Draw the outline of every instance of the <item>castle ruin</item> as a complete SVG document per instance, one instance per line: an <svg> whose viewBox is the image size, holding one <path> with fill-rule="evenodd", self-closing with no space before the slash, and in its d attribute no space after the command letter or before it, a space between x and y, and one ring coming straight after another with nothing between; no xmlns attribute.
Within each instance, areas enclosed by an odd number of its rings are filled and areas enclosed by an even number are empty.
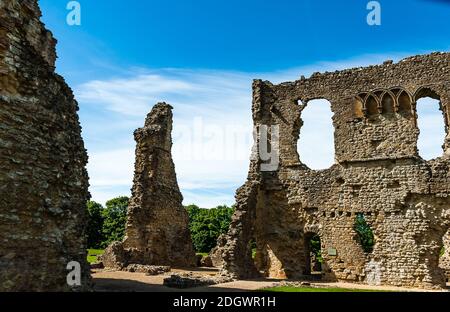
<svg viewBox="0 0 450 312"><path fill-rule="evenodd" d="M171 154L172 144L171 134L172 130L172 107L165 103L157 103L147 117L144 127L135 131L134 135L137 143L134 182L131 199L127 215L126 235L123 242L114 243L109 246L102 257L103 264L108 268L124 269L130 264L153 265L162 265L182 267L192 267L196 265L195 255L188 225L189 221L187 212L182 204L183 198L178 186L174 165Z"/></svg>
<svg viewBox="0 0 450 312"><path fill-rule="evenodd" d="M237 207L226 239L222 237L216 261L223 265L221 274L240 279L261 276L283 278L306 278L319 269L313 263L310 244L313 237L319 238L322 258L319 275L325 280L429 288L443 287L450 273L450 53L434 53L429 55L410 57L400 62L314 75L292 82L277 85L256 79L253 86L253 119L257 134L247 182L236 192ZM85 227L87 223L86 202L89 198L86 167L87 159L77 113L78 107L71 90L62 77L55 73L56 41L40 21L41 13L35 0L1 0L0 6L0 291L61 291L90 289L90 275L86 257ZM188 216L183 207L171 154L172 107L160 102L148 116L144 127L134 132L137 145L134 183L124 241L112 244L105 253L105 266L121 268L135 264L151 265L195 266L195 257L188 227ZM302 127L302 113L312 100L321 98L330 101L334 117L336 163L327 170L313 171L301 162L302 155L297 152L297 144ZM424 96L439 100L446 132L442 156L429 161L422 159L418 152L417 102ZM372 250L364 250L355 230L356 218L363 218L375 235ZM68 263L80 263L82 286L74 288L67 284ZM275 166L267 166L267 156L261 154L261 143L268 140L270 150L278 151ZM256 258L252 259L252 249L256 244Z"/></svg>
<svg viewBox="0 0 450 312"><path fill-rule="evenodd" d="M320 238L322 261L321 273L322 279L372 284L430 288L445 286L444 267L439 267L439 256L443 246L443 236L448 233L450 222L450 53L434 53L429 55L411 57L396 63L389 61L381 65L313 75L309 78L275 85L267 81L255 80L253 86L253 120L257 134L247 181L236 193L237 206L222 254L225 263L221 274L242 279L261 275L276 278L302 278L310 276L312 270L310 240L315 236ZM302 154L297 152L297 143L302 127L301 113L313 99L327 99L332 105L335 145L335 164L328 169L319 171L311 170L301 162ZM442 124L447 134L443 146L443 156L426 162L418 155L417 142L419 133L416 108L418 99L429 97L439 100L442 113ZM371 251L363 250L354 228L356 217L363 217L373 232L375 242ZM267 163L259 148L263 140L269 140L269 147L278 151L277 167L271 170L261 170ZM252 243L256 243L256 258L252 260ZM449 265L444 259L440 265ZM268 129L267 137L261 133ZM448 238L446 252L450 249Z"/></svg>
<svg viewBox="0 0 450 312"><path fill-rule="evenodd" d="M77 113L78 105L63 78L55 73L56 41L40 21L41 14L36 0L1 0L0 5L0 291L48 291L87 290L90 286L90 272L86 257L85 227L87 222L86 203L89 198L88 187L88 176L86 171L87 155L81 135L81 129ZM68 264L75 261L80 265L81 285L68 285L67 276L71 269L78 268Z"/></svg>

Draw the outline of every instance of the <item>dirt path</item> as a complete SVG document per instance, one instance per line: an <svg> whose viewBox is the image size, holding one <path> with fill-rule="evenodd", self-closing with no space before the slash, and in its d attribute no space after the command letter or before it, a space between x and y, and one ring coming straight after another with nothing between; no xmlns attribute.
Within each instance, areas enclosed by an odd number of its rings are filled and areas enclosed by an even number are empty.
<svg viewBox="0 0 450 312"><path fill-rule="evenodd" d="M217 274L218 269L210 268L199 268L194 270L178 269L173 269L170 273L154 276L148 276L144 273L135 273L120 271L94 270L92 274L94 285L94 290L99 292L106 291L116 291L120 292L124 291L129 292L171 292L182 291L177 289L167 287L163 285L163 279L174 273L185 273L189 272L197 274L213 276Z"/></svg>
<svg viewBox="0 0 450 312"><path fill-rule="evenodd" d="M213 275L217 273L217 269L200 269L193 270L174 269L169 273L163 275L153 276L148 276L143 273L135 273L119 271L111 271L97 270L93 271L94 290L100 292L110 291L115 292L178 292L182 291L195 292L226 292L249 291L256 291L263 288L278 286L284 283L279 281L267 279L255 280L242 280L210 286L187 289L184 290L169 288L163 285L163 280L172 273L191 272L196 274ZM340 282L334 283L312 282L310 286L317 287L324 287L388 291L411 292L433 292L433 290L428 290L387 286L375 286Z"/></svg>

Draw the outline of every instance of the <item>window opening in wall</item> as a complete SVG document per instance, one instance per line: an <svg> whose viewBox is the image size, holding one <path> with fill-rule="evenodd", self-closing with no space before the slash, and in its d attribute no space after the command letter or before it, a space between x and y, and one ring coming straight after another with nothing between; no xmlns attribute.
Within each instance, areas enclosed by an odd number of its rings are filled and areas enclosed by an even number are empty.
<svg viewBox="0 0 450 312"><path fill-rule="evenodd" d="M425 97L417 100L416 108L417 112L417 122L420 132L417 144L419 155L426 160L430 160L442 156L443 152L443 144L446 136L444 119L442 111L440 111L440 100L429 97Z"/></svg>
<svg viewBox="0 0 450 312"><path fill-rule="evenodd" d="M354 229L357 234L357 239L364 251L364 252L369 253L373 251L373 247L375 243L374 238L373 232L370 226L367 222L363 213L358 213L356 216L354 225Z"/></svg>
<svg viewBox="0 0 450 312"><path fill-rule="evenodd" d="M300 160L303 163L313 170L318 170L327 169L333 165L335 161L334 132L333 122L332 119L333 115L330 102L321 98L320 100L312 100L308 102L301 115L303 125L300 130L300 136L297 149L299 154Z"/></svg>
<svg viewBox="0 0 450 312"><path fill-rule="evenodd" d="M322 266L323 260L321 250L321 240L319 235L315 233L305 233L305 252L306 264L305 275L318 274L322 274Z"/></svg>

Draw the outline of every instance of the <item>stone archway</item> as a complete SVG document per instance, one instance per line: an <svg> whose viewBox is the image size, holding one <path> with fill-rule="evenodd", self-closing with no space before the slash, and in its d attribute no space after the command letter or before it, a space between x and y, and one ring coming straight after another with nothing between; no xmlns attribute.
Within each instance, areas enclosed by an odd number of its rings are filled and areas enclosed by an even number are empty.
<svg viewBox="0 0 450 312"><path fill-rule="evenodd" d="M321 246L321 240L320 236L316 233L312 232L308 232L304 234L305 258L305 269L303 273L305 275L321 275L323 267L322 265Z"/></svg>

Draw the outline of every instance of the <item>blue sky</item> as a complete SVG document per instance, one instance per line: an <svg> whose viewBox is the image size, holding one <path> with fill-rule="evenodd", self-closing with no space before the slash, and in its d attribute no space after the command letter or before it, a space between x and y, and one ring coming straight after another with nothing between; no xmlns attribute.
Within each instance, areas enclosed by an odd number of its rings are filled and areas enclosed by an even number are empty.
<svg viewBox="0 0 450 312"><path fill-rule="evenodd" d="M366 21L368 0L332 1L262 1L258 0L196 1L80 0L82 26L69 26L66 22L68 0L40 0L43 20L58 40L58 55L57 70L73 88L79 104L83 135L90 158L89 171L93 199L101 202L119 195L129 195L133 174L134 152L133 130L143 125L145 116L157 101L167 101L175 107L174 144L174 157L180 185L187 204L196 203L204 207L233 203L235 189L245 181L251 144L251 82L254 77L278 82L297 79L301 75L307 76L314 72L380 63L386 59L398 60L407 55L450 50L450 37L448 21L450 15L450 1L409 0L405 1L381 1L381 26L369 26ZM312 167L324 168L332 164L332 122L311 119L311 135L301 138L302 159ZM442 127L435 129L431 126L441 123L431 114L433 105L424 105L422 126L429 132L420 151L425 155L436 153L433 148L443 143ZM311 117L315 109L329 112L327 102L308 107ZM316 147L313 143L320 137L331 144Z"/></svg>

